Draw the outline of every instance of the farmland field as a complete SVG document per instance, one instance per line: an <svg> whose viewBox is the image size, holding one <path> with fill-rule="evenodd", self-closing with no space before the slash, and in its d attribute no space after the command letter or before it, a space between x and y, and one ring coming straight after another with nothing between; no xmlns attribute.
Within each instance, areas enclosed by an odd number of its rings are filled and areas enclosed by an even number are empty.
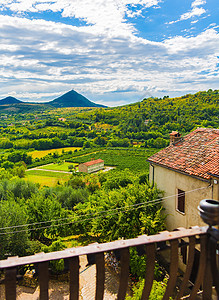
<svg viewBox="0 0 219 300"><path fill-rule="evenodd" d="M127 149L123 148L121 149L104 149L95 153L94 152L90 153L80 156L76 157L72 157L71 162L65 162L62 164L49 164L37 167L36 169L27 171L26 176L27 180L32 181L38 183L42 186L55 186L58 182L63 183L69 180L71 174L63 173L69 171L68 166L71 165L75 166L77 163L81 163L89 161L92 159L98 159L100 158L104 160L105 165L110 166L115 166L119 169L124 170L122 169L128 168L136 172L148 172L149 164L146 159L157 151L157 149ZM44 171L38 169L44 169Z"/></svg>
<svg viewBox="0 0 219 300"><path fill-rule="evenodd" d="M37 150L29 152L28 155L31 155L33 159L37 158L41 158L49 154L49 153L53 153L58 152L58 154L62 154L62 151L66 151L64 152L71 151L75 151L76 149L78 150L82 148L78 147L66 147L64 148L53 149L45 150Z"/></svg>
<svg viewBox="0 0 219 300"><path fill-rule="evenodd" d="M131 170L141 172L147 172L149 169L149 163L147 162L147 158L152 155L158 151L157 149L128 149L122 148L124 149L108 149L100 151L96 153L94 153L79 157L75 157L72 161L73 162L83 163L91 160L92 159L99 159L99 158L104 160L104 164L108 166L115 166L119 169L123 169L128 168Z"/></svg>
<svg viewBox="0 0 219 300"><path fill-rule="evenodd" d="M26 176L25 179L32 182L41 184L39 185L42 186L48 186L52 187L56 186L58 182L61 183L68 181L71 175L71 174L62 173L57 172L53 172L37 170L30 170L26 172Z"/></svg>
<svg viewBox="0 0 219 300"><path fill-rule="evenodd" d="M67 162L65 162L61 164L51 164L38 167L38 168L42 169L51 170L60 171L64 171L68 172L69 171L68 166L72 165L74 166L78 164Z"/></svg>

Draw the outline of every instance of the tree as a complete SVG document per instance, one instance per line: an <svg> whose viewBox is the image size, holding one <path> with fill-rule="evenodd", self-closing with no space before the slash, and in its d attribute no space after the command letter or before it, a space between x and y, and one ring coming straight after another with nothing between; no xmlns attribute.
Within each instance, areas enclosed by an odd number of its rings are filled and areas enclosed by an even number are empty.
<svg viewBox="0 0 219 300"><path fill-rule="evenodd" d="M25 176L25 171L26 169L24 165L16 165L15 167L14 165L13 172L14 175L19 177L20 178L24 178Z"/></svg>
<svg viewBox="0 0 219 300"><path fill-rule="evenodd" d="M42 251L46 253L57 251L61 251L61 250L65 249L65 246L63 242L59 239L55 241L49 246L46 246L42 247ZM49 264L51 268L52 272L57 273L61 273L64 269L64 260L62 259L59 260L51 261L50 260Z"/></svg>
<svg viewBox="0 0 219 300"><path fill-rule="evenodd" d="M129 184L125 187L120 187L116 189L108 190L101 189L94 192L84 204L80 203L75 207L76 216L79 215L84 215L91 214L95 216L101 216L103 211L110 212L105 214L104 213L104 218L94 218L91 220L84 222L84 227L87 231L91 230L91 232L94 236L98 236L99 241L106 242L118 239L123 237L127 239L136 237L141 234L154 234L164 229L165 227L164 223L165 217L161 214L162 208L160 204L153 204L147 203L154 199L160 198L162 194L156 187L151 187L142 183L141 185L134 183L136 184ZM140 205L143 201L144 203Z"/></svg>
<svg viewBox="0 0 219 300"><path fill-rule="evenodd" d="M46 198L41 194L35 194L26 201L26 208L28 216L28 223L39 223L39 225L35 225L33 231L31 231L31 237L37 239L43 239L46 233L54 237L58 235L66 234L70 229L70 225L66 226L62 226L58 225L66 222L56 221L54 220L59 219L67 218L68 212L61 208L61 204L55 199L54 200L54 195L50 195ZM46 228L40 228L44 226Z"/></svg>
<svg viewBox="0 0 219 300"><path fill-rule="evenodd" d="M0 259L4 259L9 256L13 256L17 255L21 256L25 255L29 245L28 233L27 226L15 227L12 226L25 225L27 221L27 215L24 207L19 205L19 204L12 200L7 201L0 201L0 228L10 227L11 228L1 229L0 232Z"/></svg>
<svg viewBox="0 0 219 300"><path fill-rule="evenodd" d="M8 169L12 169L14 165L14 163L9 161L6 161L2 163L1 166L3 168L6 170Z"/></svg>
<svg viewBox="0 0 219 300"><path fill-rule="evenodd" d="M69 165L68 168L69 171L72 172L74 167L73 165Z"/></svg>

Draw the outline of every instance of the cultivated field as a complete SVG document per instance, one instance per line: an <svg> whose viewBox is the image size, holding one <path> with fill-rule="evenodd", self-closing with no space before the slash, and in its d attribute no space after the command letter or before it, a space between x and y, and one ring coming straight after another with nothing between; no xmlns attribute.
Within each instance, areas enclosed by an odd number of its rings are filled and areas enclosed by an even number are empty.
<svg viewBox="0 0 219 300"><path fill-rule="evenodd" d="M140 172L147 172L149 168L149 163L147 162L147 158L159 150L155 149L141 149L137 148L133 149L117 149L113 148L115 149L107 149L96 152L98 153L93 153L77 157L72 158L72 162L75 161L73 162L83 163L91 160L92 159L99 159L99 158L104 160L104 164L108 166L114 166L122 170L127 168L133 171Z"/></svg>
<svg viewBox="0 0 219 300"><path fill-rule="evenodd" d="M71 175L71 174L64 173L60 172L44 171L35 169L36 170L29 170L26 172L26 176L25 179L32 182L41 184L39 185L42 186L46 186L53 187L57 185L58 183L62 184L68 181Z"/></svg>
<svg viewBox="0 0 219 300"><path fill-rule="evenodd" d="M42 166L37 167L37 168L42 169L48 170L61 171L69 172L69 168L68 168L70 165L74 167L77 165L79 165L75 163L65 162L61 164L50 164Z"/></svg>
<svg viewBox="0 0 219 300"><path fill-rule="evenodd" d="M82 148L78 147L66 147L64 148L53 149L45 150L35 150L28 153L28 155L31 155L33 159L37 158L41 158L44 157L50 153L53 154L51 153L56 153L56 151L59 155L63 153L63 151L67 152L68 151L73 151L73 153L76 149L78 150Z"/></svg>

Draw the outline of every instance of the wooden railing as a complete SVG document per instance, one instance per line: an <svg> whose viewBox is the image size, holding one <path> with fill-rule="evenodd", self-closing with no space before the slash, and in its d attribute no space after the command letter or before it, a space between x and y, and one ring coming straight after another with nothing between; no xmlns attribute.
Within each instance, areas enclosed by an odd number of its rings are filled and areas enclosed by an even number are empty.
<svg viewBox="0 0 219 300"><path fill-rule="evenodd" d="M69 299L74 300L79 299L79 292L80 288L79 279L79 257L83 255L88 255L89 261L93 261L96 265L96 291L95 300L103 299L104 293L105 271L105 266L104 253L117 250L120 254L120 279L117 297L119 300L125 298L128 285L129 275L129 247L136 247L138 251L141 255L146 254L147 260L145 274L145 285L143 290L142 299L148 299L153 283L156 253L162 249L161 245L165 244L165 249L170 249L170 256L169 277L165 293L163 299L167 300L174 294L174 299L182 299L189 284L191 286L190 280L194 259L196 246L200 251L200 259L195 282L192 287L189 299L196 299L197 295L201 291L203 299L211 299L213 281L216 285L219 278L215 267L212 276L213 265L216 264L216 246L212 246L209 242L211 236L208 227L194 227L190 229L180 228L172 232L167 231L151 236L142 235L135 239L121 240L100 244L94 244L83 247L71 248L62 251L47 253L40 253L32 256L20 257L14 257L0 261L0 269L5 269L5 300L16 300L16 281L17 267L29 264L38 264L38 278L40 290L40 300L49 299L49 277L48 264L50 260L67 259L69 263ZM177 293L175 287L178 274L179 250L182 245L188 248L186 269L178 291Z"/></svg>

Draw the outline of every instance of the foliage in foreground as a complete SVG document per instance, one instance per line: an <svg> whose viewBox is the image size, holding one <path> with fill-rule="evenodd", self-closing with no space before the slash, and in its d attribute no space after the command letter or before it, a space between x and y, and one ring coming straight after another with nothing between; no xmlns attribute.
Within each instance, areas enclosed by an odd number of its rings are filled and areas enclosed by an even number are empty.
<svg viewBox="0 0 219 300"><path fill-rule="evenodd" d="M151 291L151 293L149 297L149 300L162 300L165 293L167 284L167 279L165 278L164 280L159 282L155 280L153 281L153 285ZM126 296L125 300L141 300L141 296L143 291L145 281L146 280L142 279L133 287L133 296ZM172 299L171 297L168 299Z"/></svg>
<svg viewBox="0 0 219 300"><path fill-rule="evenodd" d="M3 259L9 255L24 255L30 252L29 240L40 240L42 243L46 237L54 241L61 236L72 235L83 235L87 237L87 242L95 241L106 242L122 238L130 238L135 237L141 234L153 234L164 229L164 217L162 213L162 207L160 203L150 203L150 201L161 197L162 193L155 187L151 187L147 182L147 178L146 174L137 174L127 169L123 171L115 170L104 173L87 175L77 174L73 174L71 178L67 184L57 186L53 188L45 187L41 189L37 185L18 178L14 178L8 179L6 171L5 178L0 181L0 222L1 228L6 227L11 227L0 231L0 233L7 232L7 235L0 234L1 255ZM14 246L15 236L25 238L21 247L18 244L14 250ZM12 227L12 226L21 225L23 227ZM13 205L13 209L9 208Z"/></svg>

